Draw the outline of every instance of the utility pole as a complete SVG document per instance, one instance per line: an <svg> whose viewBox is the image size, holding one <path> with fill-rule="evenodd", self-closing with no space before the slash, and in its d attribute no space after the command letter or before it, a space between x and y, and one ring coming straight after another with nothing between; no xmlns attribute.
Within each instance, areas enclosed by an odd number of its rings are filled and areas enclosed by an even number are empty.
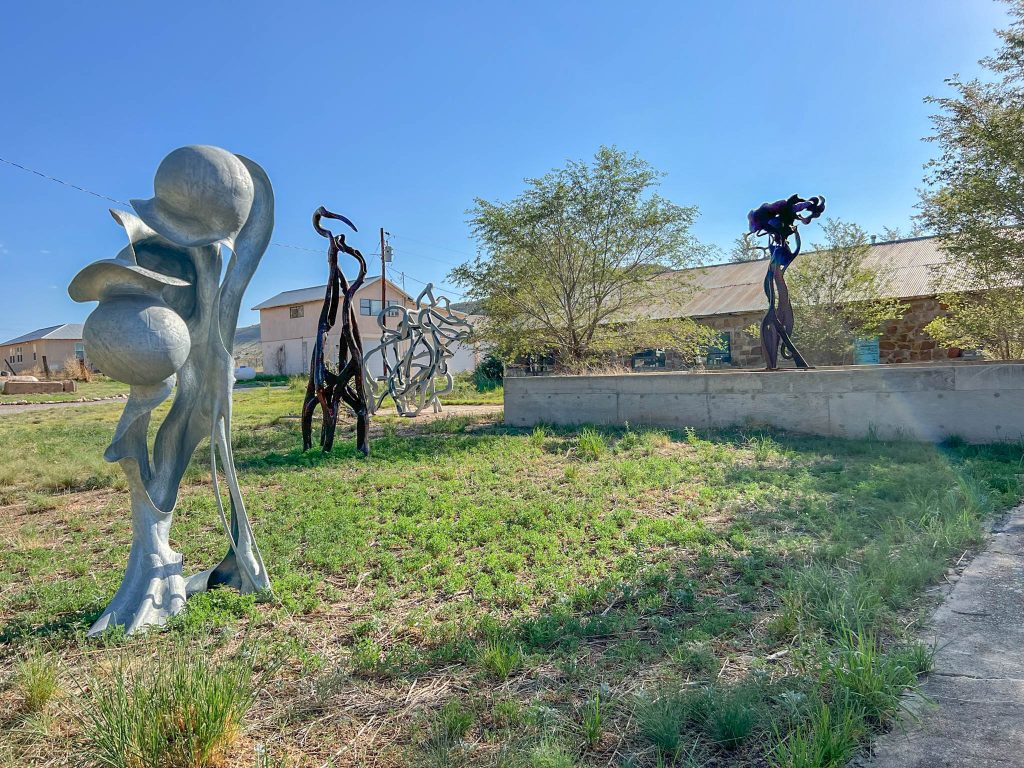
<svg viewBox="0 0 1024 768"><path fill-rule="evenodd" d="M386 301L386 272L385 259L386 255L385 232L383 226L380 229L380 245L381 267L381 311L384 312L383 317L383 325L386 326L387 318L386 310L387 306Z"/></svg>

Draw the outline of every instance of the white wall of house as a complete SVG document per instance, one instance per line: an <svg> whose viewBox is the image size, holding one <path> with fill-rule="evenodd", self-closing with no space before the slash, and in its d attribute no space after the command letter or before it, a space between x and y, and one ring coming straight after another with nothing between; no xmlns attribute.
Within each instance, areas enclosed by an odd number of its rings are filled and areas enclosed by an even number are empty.
<svg viewBox="0 0 1024 768"><path fill-rule="evenodd" d="M260 329L264 371L269 374L306 375L314 346L323 298L298 304L277 306L260 309ZM368 353L380 343L380 328L375 314L362 314L361 300L368 299L379 302L381 298L379 281L374 281L357 292L353 300L364 352ZM475 368L481 355L474 347L466 345L454 345L455 354L449 363L449 371L455 373ZM407 307L414 307L414 299L389 281L386 286L386 300ZM332 360L337 360L340 333L337 326L328 337L327 357ZM373 355L367 363L372 375L381 375L380 355Z"/></svg>

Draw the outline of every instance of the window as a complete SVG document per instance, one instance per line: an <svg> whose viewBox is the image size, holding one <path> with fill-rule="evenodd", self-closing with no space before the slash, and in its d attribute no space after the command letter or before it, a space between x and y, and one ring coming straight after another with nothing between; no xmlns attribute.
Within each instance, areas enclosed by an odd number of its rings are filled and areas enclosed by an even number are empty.
<svg viewBox="0 0 1024 768"><path fill-rule="evenodd" d="M718 343L708 347L707 354L707 365L710 367L731 364L731 337L729 331L724 331L719 334Z"/></svg>
<svg viewBox="0 0 1024 768"><path fill-rule="evenodd" d="M85 361L85 348L84 343L75 343L75 358L80 361Z"/></svg>
<svg viewBox="0 0 1024 768"><path fill-rule="evenodd" d="M380 300L376 299L361 298L360 301L360 315L376 317L381 312L382 304ZM388 308L401 306L402 302L395 300L388 300L387 304ZM392 310L388 312L388 317L395 317L398 313Z"/></svg>
<svg viewBox="0 0 1024 768"><path fill-rule="evenodd" d="M15 347L15 352L16 362L20 363L23 362L23 347Z"/></svg>
<svg viewBox="0 0 1024 768"><path fill-rule="evenodd" d="M634 369L641 368L665 368L666 364L666 355L664 349L648 349L632 355L632 366Z"/></svg>
<svg viewBox="0 0 1024 768"><path fill-rule="evenodd" d="M304 306L301 305L289 306L289 319L296 319L304 317Z"/></svg>

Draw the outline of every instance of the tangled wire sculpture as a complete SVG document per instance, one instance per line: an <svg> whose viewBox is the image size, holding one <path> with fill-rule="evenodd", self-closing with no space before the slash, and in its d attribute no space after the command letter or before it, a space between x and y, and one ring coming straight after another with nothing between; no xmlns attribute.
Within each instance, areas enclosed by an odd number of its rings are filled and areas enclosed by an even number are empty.
<svg viewBox="0 0 1024 768"><path fill-rule="evenodd" d="M382 329L381 343L366 355L365 362L375 355L380 354L383 376L372 376L366 363L366 390L370 395L370 413L375 413L387 396L391 396L400 415L415 418L429 403L435 413L442 411L438 396L451 392L455 384L448 368L448 360L453 356L452 345L467 340L473 325L450 309L450 300L443 296L434 298L432 284L427 284L412 308L398 307L385 308L378 314L378 324ZM386 320L388 311L399 317L395 328L387 327Z"/></svg>
<svg viewBox="0 0 1024 768"><path fill-rule="evenodd" d="M321 450L326 453L332 450L341 401L355 414L357 425L357 449L365 455L369 455L368 435L370 412L364 387L363 349L352 300L353 296L363 284L367 269L365 259L357 249L347 245L344 233L336 235L320 223L322 218L338 220L357 231L355 225L348 219L321 206L312 215L313 230L328 240L328 259L329 274L323 306L319 317L317 336L310 362L310 372L301 417L303 452L312 447L312 421L316 405L320 405L323 417L320 438ZM341 319L338 363L334 369L326 362L325 353L329 334L336 322L340 303ZM338 265L339 251L352 256L358 263L359 273L351 285Z"/></svg>
<svg viewBox="0 0 1024 768"><path fill-rule="evenodd" d="M767 370L777 370L780 347L783 359L792 359L797 368L806 369L810 367L792 341L791 336L794 324L794 315L784 275L786 270L800 252L801 244L798 223L806 224L821 215L825 208L825 196L815 196L805 200L795 194L786 199L764 204L748 213L748 233L758 237L769 235L770 260L764 283L764 290L770 306L761 324L761 344ZM790 249L789 237L795 237L795 249Z"/></svg>

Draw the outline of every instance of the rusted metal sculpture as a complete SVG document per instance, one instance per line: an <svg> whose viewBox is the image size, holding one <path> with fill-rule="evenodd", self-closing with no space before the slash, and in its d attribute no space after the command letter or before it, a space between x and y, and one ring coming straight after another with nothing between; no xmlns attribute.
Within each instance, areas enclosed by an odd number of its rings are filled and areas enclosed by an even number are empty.
<svg viewBox="0 0 1024 768"><path fill-rule="evenodd" d="M473 327L465 318L451 309L449 300L445 296L434 297L432 284L428 284L416 299L414 308L398 307L384 308L377 317L382 331L381 343L366 355L366 361L379 354L383 375L372 376L367 365L366 390L370 395L371 410L375 412L387 396L391 395L400 416L415 417L429 404L435 413L442 411L438 397L452 391L455 383L446 363L453 355L452 345L467 340ZM399 318L395 328L388 327L385 320L389 312Z"/></svg>
<svg viewBox="0 0 1024 768"><path fill-rule="evenodd" d="M748 213L748 230L757 237L768 235L770 257L768 269L764 282L764 290L770 306L761 324L761 344L767 370L777 370L780 347L783 359L792 359L797 368L806 369L810 367L792 341L791 336L794 324L793 310L784 276L786 270L800 252L801 242L798 223L806 224L823 213L825 206L824 195L804 199L795 194L786 199L764 204ZM790 248L789 237L795 237L795 249Z"/></svg>
<svg viewBox="0 0 1024 768"><path fill-rule="evenodd" d="M365 260L360 251L346 244L345 234L335 234L321 225L321 218L335 219L358 231L347 217L331 212L321 205L312 216L313 229L328 240L328 259L329 273L323 306L319 317L317 336L310 362L310 371L301 419L303 451L312 447L312 418L317 405L321 406L322 420L320 439L321 450L326 453L332 451L341 402L351 409L356 418L358 451L369 456L368 434L370 410L364 388L363 350L352 299L363 284L367 269ZM325 353L329 334L337 320L340 304L341 318L338 363L334 369L327 363ZM349 283L338 263L339 251L348 254L357 261L359 269L356 279Z"/></svg>

